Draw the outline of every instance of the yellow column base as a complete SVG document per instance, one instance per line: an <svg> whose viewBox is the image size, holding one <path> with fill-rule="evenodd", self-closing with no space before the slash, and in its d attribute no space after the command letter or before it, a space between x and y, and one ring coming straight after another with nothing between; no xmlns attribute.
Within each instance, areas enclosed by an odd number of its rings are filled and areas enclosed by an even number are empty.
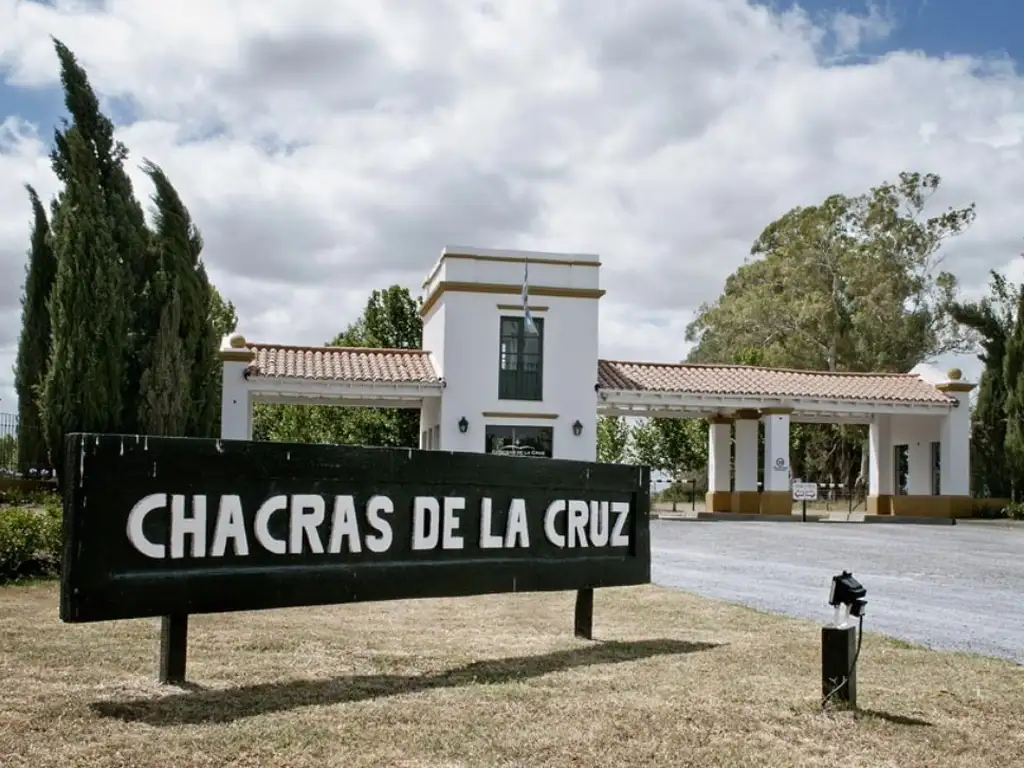
<svg viewBox="0 0 1024 768"><path fill-rule="evenodd" d="M732 494L732 512L746 514L760 514L760 493L757 491L734 491Z"/></svg>
<svg viewBox="0 0 1024 768"><path fill-rule="evenodd" d="M793 508L793 503L791 491L765 491L760 494L760 513L764 515L785 515L792 514Z"/></svg>
<svg viewBox="0 0 1024 768"><path fill-rule="evenodd" d="M892 500L894 496L888 495L868 495L866 502L866 514L871 515L889 515L893 514Z"/></svg>
<svg viewBox="0 0 1024 768"><path fill-rule="evenodd" d="M897 516L930 517L970 517L974 500L968 496L897 495L891 497L891 513Z"/></svg>
<svg viewBox="0 0 1024 768"><path fill-rule="evenodd" d="M732 508L732 493L729 491L710 491L706 493L705 508L707 512L730 512Z"/></svg>

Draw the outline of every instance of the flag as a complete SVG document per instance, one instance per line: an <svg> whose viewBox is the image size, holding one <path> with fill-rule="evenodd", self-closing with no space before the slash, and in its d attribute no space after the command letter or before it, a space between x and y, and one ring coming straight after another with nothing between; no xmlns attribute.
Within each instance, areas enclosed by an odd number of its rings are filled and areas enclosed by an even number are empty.
<svg viewBox="0 0 1024 768"><path fill-rule="evenodd" d="M522 298L522 303L524 315L524 324L527 332L533 334L537 334L538 332L531 316L528 304L528 262L524 262L524 275L521 294Z"/></svg>

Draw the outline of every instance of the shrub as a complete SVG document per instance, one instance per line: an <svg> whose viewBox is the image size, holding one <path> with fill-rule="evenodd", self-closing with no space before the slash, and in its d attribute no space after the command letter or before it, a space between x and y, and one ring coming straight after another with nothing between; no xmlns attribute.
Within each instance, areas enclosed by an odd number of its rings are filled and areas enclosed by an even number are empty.
<svg viewBox="0 0 1024 768"><path fill-rule="evenodd" d="M5 485L0 482L0 506L33 506L42 505L55 498L59 500L59 493L52 489L33 485L21 484Z"/></svg>
<svg viewBox="0 0 1024 768"><path fill-rule="evenodd" d="M60 505L49 499L43 509L32 509L24 507L0 507L0 581L29 577L54 575L59 569L62 540L62 511Z"/></svg>
<svg viewBox="0 0 1024 768"><path fill-rule="evenodd" d="M20 507L10 507L0 510L0 578L9 579L31 574L32 566L43 546L43 515L35 511Z"/></svg>
<svg viewBox="0 0 1024 768"><path fill-rule="evenodd" d="M1011 502L1003 509L1005 516L1017 520L1024 520L1024 502Z"/></svg>
<svg viewBox="0 0 1024 768"><path fill-rule="evenodd" d="M41 554L45 560L49 570L55 573L59 571L61 558L63 539L63 507L59 497L51 496L45 503L43 512L41 514L43 521L41 532Z"/></svg>

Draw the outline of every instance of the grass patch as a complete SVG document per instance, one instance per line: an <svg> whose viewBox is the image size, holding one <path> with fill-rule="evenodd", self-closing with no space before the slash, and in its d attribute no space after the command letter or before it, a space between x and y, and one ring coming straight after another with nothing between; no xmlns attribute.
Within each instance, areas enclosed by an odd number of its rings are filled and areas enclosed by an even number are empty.
<svg viewBox="0 0 1024 768"><path fill-rule="evenodd" d="M1005 661L921 649L867 634L858 670L861 713L819 711L819 627L657 587L599 590L595 599L596 643L571 638L573 594L524 594L199 616L190 619L189 689L161 687L154 681L159 622L150 620L63 626L57 618L57 586L50 582L0 589L0 664L5 690L0 705L0 764L7 768L146 766L349 766L806 766L1009 766L1024 753L1024 668Z"/></svg>

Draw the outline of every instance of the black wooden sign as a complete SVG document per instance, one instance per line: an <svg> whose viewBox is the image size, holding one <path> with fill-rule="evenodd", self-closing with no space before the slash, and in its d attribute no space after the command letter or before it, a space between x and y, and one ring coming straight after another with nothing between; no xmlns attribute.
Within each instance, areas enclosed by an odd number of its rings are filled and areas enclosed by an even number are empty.
<svg viewBox="0 0 1024 768"><path fill-rule="evenodd" d="M649 470L644 467L452 452L119 435L75 434L68 436L64 485L64 548L60 616L66 623L382 600L525 591L578 590L650 583Z"/></svg>

